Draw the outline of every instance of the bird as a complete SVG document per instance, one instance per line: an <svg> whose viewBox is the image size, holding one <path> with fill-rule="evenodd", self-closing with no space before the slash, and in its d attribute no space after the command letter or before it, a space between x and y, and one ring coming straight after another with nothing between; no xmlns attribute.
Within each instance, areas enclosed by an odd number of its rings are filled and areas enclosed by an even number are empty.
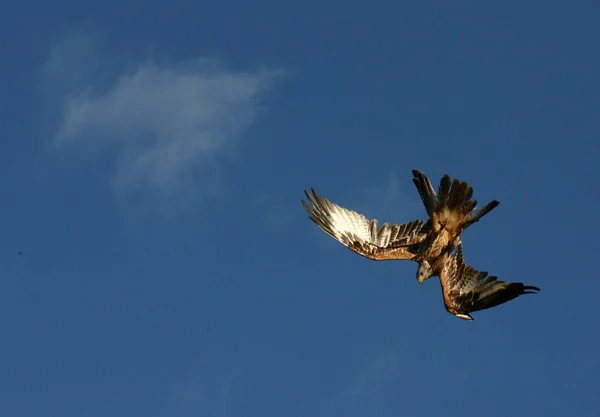
<svg viewBox="0 0 600 417"><path fill-rule="evenodd" d="M315 189L311 188L312 194L303 190L309 202L301 201L311 220L323 231L356 253L372 260L412 260L418 262L417 279L421 285L426 279L441 273L445 259L440 257L445 250L453 249L460 240L460 236L466 228L477 221L500 203L495 200L483 208L473 211L478 201L470 199L474 190L466 183L455 179L453 183L448 173L442 177L437 195L428 178L422 171L413 170L413 180L420 194L429 216L427 221L420 219L400 224L383 223L380 227L377 219L371 219L353 210L345 208L319 195Z"/></svg>
<svg viewBox="0 0 600 417"><path fill-rule="evenodd" d="M541 290L537 287L524 284L520 282L506 282L498 280L496 276L488 275L488 271L478 271L473 266L465 264L462 246L462 242L458 242L456 251L447 251L441 256L444 260L444 266L439 276L445 309L451 314L465 320L474 320L470 313L494 307L505 303L525 294L535 294Z"/></svg>

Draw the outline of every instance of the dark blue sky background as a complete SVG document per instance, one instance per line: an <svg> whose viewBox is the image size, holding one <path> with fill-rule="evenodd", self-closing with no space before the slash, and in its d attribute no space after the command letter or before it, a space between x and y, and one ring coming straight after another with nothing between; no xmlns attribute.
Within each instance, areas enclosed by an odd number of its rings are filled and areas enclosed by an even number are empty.
<svg viewBox="0 0 600 417"><path fill-rule="evenodd" d="M0 178L3 217L0 258L0 417L156 417L503 416L600 416L600 352L597 263L600 107L600 6L595 2L430 2L416 6L369 3L316 3L313 9L238 0L210 8L200 2L34 2L10 4L1 15ZM300 203L304 188L314 186L321 195L372 218L399 223L426 216L410 178L413 167L425 171L436 184L445 172L470 183L480 204L497 198L502 204L462 236L467 262L504 280L539 286L543 291L476 314L472 323L446 313L436 277L418 286L413 262L373 262L354 254L313 226Z"/></svg>

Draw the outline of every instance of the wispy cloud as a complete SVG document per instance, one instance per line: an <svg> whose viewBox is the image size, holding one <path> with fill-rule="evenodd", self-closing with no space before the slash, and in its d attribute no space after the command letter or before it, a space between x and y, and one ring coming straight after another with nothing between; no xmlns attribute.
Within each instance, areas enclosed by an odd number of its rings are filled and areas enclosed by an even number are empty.
<svg viewBox="0 0 600 417"><path fill-rule="evenodd" d="M245 366L238 366L228 372L222 371L217 372L213 369L186 381L184 381L174 386L166 402L164 409L164 415L172 417L182 417L195 416L203 411L208 414L227 417L232 414L237 415L235 400L230 405L230 396L235 387L236 382L245 370Z"/></svg>
<svg viewBox="0 0 600 417"><path fill-rule="evenodd" d="M54 137L54 142L58 149L81 145L97 150L109 147L116 152L116 162L112 178L112 185L118 194L125 197L138 194L166 197L180 197L202 187L201 179L209 174L226 145L239 138L259 114L264 95L281 76L282 70L263 68L252 71L238 71L227 69L218 61L200 58L171 65L160 65L151 61L143 62L117 76L112 83L83 83L81 72L90 74L77 67L79 60L71 54L83 53L85 42L96 44L96 38L76 37L54 47L43 67L46 82L56 81L69 88L60 99L62 110L59 127ZM76 84L63 82L71 72L77 80Z"/></svg>
<svg viewBox="0 0 600 417"><path fill-rule="evenodd" d="M340 387L327 403L323 415L327 417L334 416L345 416L349 417L356 416L384 417L391 416L406 416L407 410L397 408L397 395L393 388L397 386L397 381L401 359L400 351L394 348L382 352L370 359Z"/></svg>
<svg viewBox="0 0 600 417"><path fill-rule="evenodd" d="M291 416L346 417L407 417L415 416L414 412L398 392L403 357L399 348L392 348L380 352L362 363L354 372L350 371L343 382L320 399L311 397L307 398L301 387L311 381L302 381L299 386L293 375L288 383L290 397L287 404L273 400L275 393L282 393L279 387L264 385L264 380L260 377L260 369L253 369L244 363L225 363L217 361L205 366L189 378L178 381L167 392L139 408L138 415L157 417L183 417L203 415L233 417L250 415L271 416L287 415ZM271 385L279 383L271 381Z"/></svg>
<svg viewBox="0 0 600 417"><path fill-rule="evenodd" d="M202 415L229 417L242 415L244 395L248 387L248 382L243 380L247 367L244 363L230 364L217 361L217 364L205 364L199 370L188 377L176 382L165 392L152 398L146 403L138 406L136 412L132 415L148 417L188 417Z"/></svg>

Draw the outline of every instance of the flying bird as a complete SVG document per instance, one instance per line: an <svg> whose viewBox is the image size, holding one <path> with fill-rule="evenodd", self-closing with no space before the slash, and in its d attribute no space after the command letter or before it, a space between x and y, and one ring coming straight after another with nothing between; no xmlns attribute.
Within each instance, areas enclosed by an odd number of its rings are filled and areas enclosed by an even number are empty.
<svg viewBox="0 0 600 417"><path fill-rule="evenodd" d="M456 179L452 182L449 174L443 175L437 195L427 176L418 170L413 170L414 181L429 215L429 220L415 220L400 224L391 224L387 222L379 226L377 219L369 219L357 212L340 206L321 196L311 187L312 194L305 190L305 194L310 204L302 200L302 204L309 214L310 219L323 231L356 253L373 260L412 260L418 262L417 279L420 284L426 279L441 273L446 258L439 257L448 246L452 250L460 240L460 236L463 231L494 208L499 202L493 201L480 210L473 210L478 202L471 199L473 189L466 183Z"/></svg>
<svg viewBox="0 0 600 417"><path fill-rule="evenodd" d="M473 266L465 264L462 247L462 242L459 242L455 251L447 252L441 257L445 259L444 267L440 275L440 280L445 309L451 314L459 318L467 320L474 320L470 313L491 308L505 303L525 294L533 294L541 290L537 287L525 285L521 283L509 283L498 280L496 276L491 276L485 271L478 271Z"/></svg>

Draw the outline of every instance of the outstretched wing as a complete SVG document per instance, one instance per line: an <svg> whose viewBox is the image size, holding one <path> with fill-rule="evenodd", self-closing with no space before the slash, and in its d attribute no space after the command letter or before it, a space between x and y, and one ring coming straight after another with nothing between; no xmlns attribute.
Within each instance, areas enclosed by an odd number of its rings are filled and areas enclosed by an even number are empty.
<svg viewBox="0 0 600 417"><path fill-rule="evenodd" d="M342 207L324 198L320 197L316 191L311 188L312 195L305 190L306 195L311 205L302 200L302 204L309 214L312 221L321 229L335 239L358 254L374 260L412 260L417 254L412 252L409 246L421 242L427 235L427 226L422 219L398 225L387 223L378 226L377 219L369 220L363 215L351 210Z"/></svg>
<svg viewBox="0 0 600 417"><path fill-rule="evenodd" d="M465 264L462 247L462 241L457 244L457 251L448 258L447 264L440 277L445 306L448 311L463 319L473 320L469 313L494 307L514 299L521 295L533 293L541 290L537 287L525 285L521 283L509 283L498 280L496 276L491 276L485 271L479 271L470 265Z"/></svg>

